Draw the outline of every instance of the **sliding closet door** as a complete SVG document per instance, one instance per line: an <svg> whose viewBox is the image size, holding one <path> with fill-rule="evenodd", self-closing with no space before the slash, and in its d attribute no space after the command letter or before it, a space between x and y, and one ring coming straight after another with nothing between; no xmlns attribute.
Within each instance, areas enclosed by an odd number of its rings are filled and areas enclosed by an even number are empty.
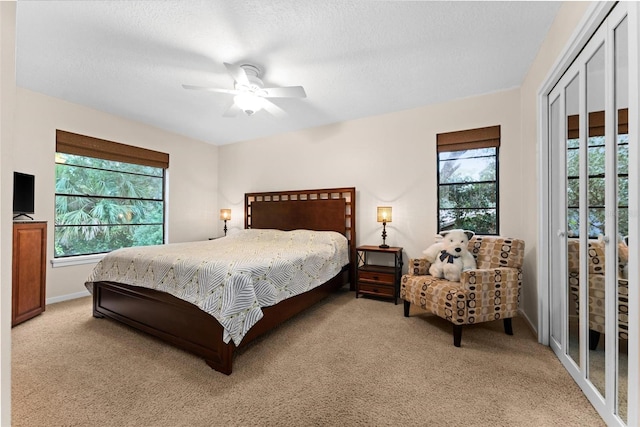
<svg viewBox="0 0 640 427"><path fill-rule="evenodd" d="M558 166L564 169L558 174L561 180L565 185L566 193L563 192L564 198L558 199L566 205L560 210L561 216L559 238L564 251L560 257L567 262L558 268L562 273L564 280L568 285L564 292L566 299L564 311L568 327L566 334L567 339L565 351L573 363L580 367L582 358L580 352L581 333L580 302L585 300L580 294L579 280L581 276L581 246L579 239L582 220L580 207L582 198L580 174L581 156L579 133L581 120L580 107L580 86L584 79L583 67L576 67L575 75L569 74L567 83L563 91L565 108L560 119L563 123L561 138L562 144L561 158L565 161Z"/></svg>
<svg viewBox="0 0 640 427"><path fill-rule="evenodd" d="M597 45L595 52L587 59L585 73L586 125L582 141L585 146L585 167L581 174L581 181L586 184L585 199L586 221L579 233L581 237L581 248L586 249L587 253L580 256L585 260L587 265L584 283L579 284L586 288L587 317L584 321L588 324L587 345L589 351L585 352L587 362L586 371L587 377L600 395L606 398L605 373L605 364L607 349L606 340L600 339L605 330L607 320L605 262L606 258L605 249L616 224L605 213L610 207L608 201L606 149L607 144L605 118L605 40L592 40L591 45Z"/></svg>
<svg viewBox="0 0 640 427"><path fill-rule="evenodd" d="M551 269L552 275L552 283L557 285L550 287L550 345L556 353L563 352L563 344L567 340L564 328L566 316L565 303L569 295L562 295L569 287L562 285L568 282L565 276L567 270L566 261L566 248L560 248L562 231L558 231L558 239L552 239L550 252L559 258L555 268ZM564 129L561 113L564 109L564 99L556 94L554 98L550 97L549 118L549 142L556 155L550 156L550 181L555 183L560 182L566 182L566 174L564 150L559 148L565 144L563 143L561 125ZM564 230L566 226L566 213L555 209L550 220L552 230ZM565 206L564 193L559 191L552 191L552 206Z"/></svg>
<svg viewBox="0 0 640 427"><path fill-rule="evenodd" d="M628 19L625 15L613 29L613 50L616 122L614 126L613 161L612 167L615 178L615 216L617 220L617 232L618 240L614 246L615 258L619 262L614 277L616 291L613 307L617 332L614 334L617 353L615 360L617 373L616 383L613 391L617 396L617 405L616 412L623 421L627 422L628 398L628 325L629 296L628 289L629 250L628 246L629 230L629 145L628 122L629 100L629 79L628 54L629 50L628 27ZM632 262L638 262L637 256Z"/></svg>
<svg viewBox="0 0 640 427"><path fill-rule="evenodd" d="M629 200L628 75L628 26L625 6L619 4L605 20L548 96L548 138L550 146L550 170L551 194L550 224L552 232L550 242L550 344L556 354L596 408L608 422L624 425L627 419L628 275L628 262L638 262L628 256Z"/></svg>

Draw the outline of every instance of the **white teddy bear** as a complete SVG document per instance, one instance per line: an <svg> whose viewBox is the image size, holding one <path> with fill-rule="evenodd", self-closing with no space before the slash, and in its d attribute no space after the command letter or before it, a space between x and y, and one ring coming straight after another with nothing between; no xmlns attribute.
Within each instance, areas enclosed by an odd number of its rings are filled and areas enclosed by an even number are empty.
<svg viewBox="0 0 640 427"><path fill-rule="evenodd" d="M476 262L474 257L468 250L468 243L475 232L459 229L441 232L442 239L436 239L437 241L423 252L426 258L431 264L429 271L430 275L437 278L444 278L447 280L456 282L460 281L461 272L476 268Z"/></svg>

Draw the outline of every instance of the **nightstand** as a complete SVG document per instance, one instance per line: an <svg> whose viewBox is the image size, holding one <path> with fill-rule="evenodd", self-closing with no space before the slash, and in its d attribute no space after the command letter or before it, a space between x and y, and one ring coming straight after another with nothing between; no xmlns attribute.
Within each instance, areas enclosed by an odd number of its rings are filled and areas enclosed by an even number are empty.
<svg viewBox="0 0 640 427"><path fill-rule="evenodd" d="M397 247L381 248L377 246L360 246L356 248L358 261L356 283L356 299L361 295L373 296L388 299L393 299L396 305L398 296L403 263L402 256L403 248ZM387 265L372 264L370 261L370 254L380 254L393 257L393 266Z"/></svg>

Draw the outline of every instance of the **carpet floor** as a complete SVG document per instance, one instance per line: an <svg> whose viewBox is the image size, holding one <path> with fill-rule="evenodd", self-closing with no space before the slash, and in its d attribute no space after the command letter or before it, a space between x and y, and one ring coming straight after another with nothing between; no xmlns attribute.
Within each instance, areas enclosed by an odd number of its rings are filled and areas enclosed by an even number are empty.
<svg viewBox="0 0 640 427"><path fill-rule="evenodd" d="M90 297L49 305L43 314L12 329L12 426L24 426L470 426L602 426L606 425L548 347L540 345L522 319L513 319L514 336L504 334L502 322L490 322L464 328L461 348L453 347L450 323L412 307L411 317L404 318L401 304L365 298L356 299L353 292L340 291L247 346L235 355L233 375L226 376L210 369L201 359L111 320L92 318Z"/></svg>

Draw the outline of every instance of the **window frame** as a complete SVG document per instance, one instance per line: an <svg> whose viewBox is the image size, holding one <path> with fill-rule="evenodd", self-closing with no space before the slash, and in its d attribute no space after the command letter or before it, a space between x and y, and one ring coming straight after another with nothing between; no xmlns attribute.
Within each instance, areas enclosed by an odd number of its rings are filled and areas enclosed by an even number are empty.
<svg viewBox="0 0 640 427"><path fill-rule="evenodd" d="M162 174L156 176L124 170L120 171L109 168L96 168L108 172L129 174L148 177L161 180L161 198L150 201L162 203L162 223L155 223L151 225L162 225L162 244L166 243L167 209L167 172L169 164L169 154L119 143L58 130L56 130L56 154L60 153L111 161L161 169ZM57 255L54 249L54 266L79 264L91 262L102 258L108 251L66 255ZM56 201L58 196L70 196L103 199L110 199L151 200L145 197L133 198L126 196L120 197L109 195L84 195L61 193L56 189L55 193ZM145 223L138 224L100 224L104 226L142 226L151 224ZM54 246L56 241L55 237L60 227L66 227L70 225L60 225L56 223L54 227ZM91 169L91 166L71 165L75 167ZM54 164L58 165L57 158Z"/></svg>
<svg viewBox="0 0 640 427"><path fill-rule="evenodd" d="M442 210L468 210L473 209L477 210L490 209L495 209L495 233L480 232L477 234L490 235L500 235L500 216L499 153L501 129L500 125L487 127L453 132L437 134L437 207L437 232L447 231L441 228L441 223L440 218ZM495 148L495 154L490 156L483 155L480 157L493 157L495 160L495 180L490 180L474 181L455 183L441 183L441 162L451 160L449 159L445 160L441 159L441 154L459 151L467 151L488 148ZM448 186L472 184L481 184L483 183L493 183L495 186L495 206L489 207L484 207L480 206L473 208L442 208L440 204L441 202L441 191L444 186ZM454 228L459 228L456 224Z"/></svg>

